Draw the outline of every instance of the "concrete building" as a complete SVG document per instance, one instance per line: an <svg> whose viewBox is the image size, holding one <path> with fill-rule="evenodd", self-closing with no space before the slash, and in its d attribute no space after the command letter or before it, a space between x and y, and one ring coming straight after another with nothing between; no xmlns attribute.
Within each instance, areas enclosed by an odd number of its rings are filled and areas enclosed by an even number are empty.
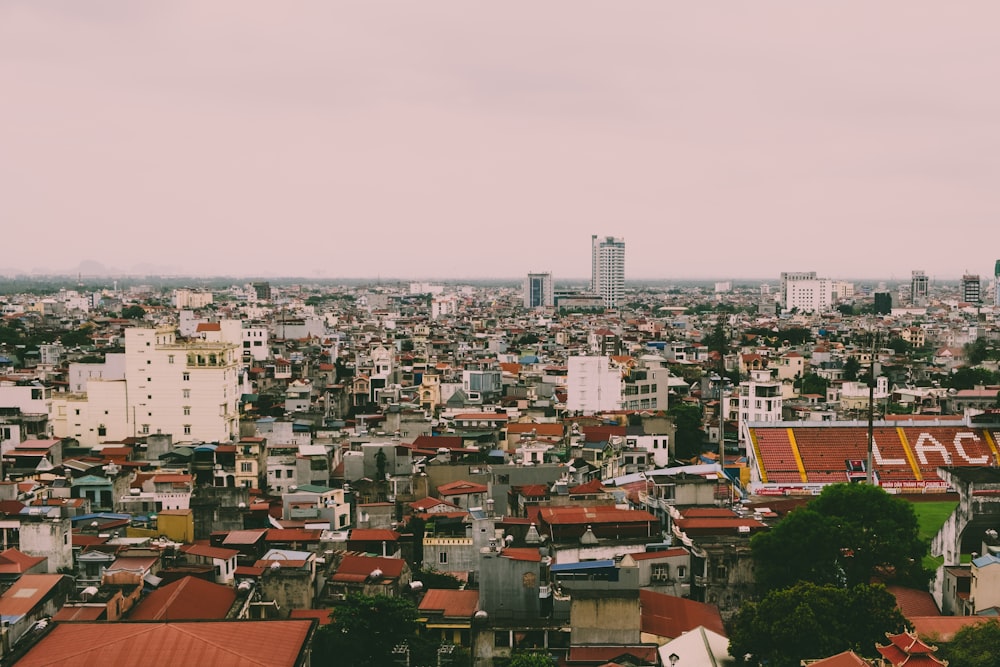
<svg viewBox="0 0 1000 667"><path fill-rule="evenodd" d="M609 356L572 356L568 358L567 391L567 411L591 414L602 411L620 409L622 398L622 379L620 370L611 366Z"/></svg>
<svg viewBox="0 0 1000 667"><path fill-rule="evenodd" d="M783 307L787 310L797 309L803 312L823 312L829 310L839 301L852 297L854 293L854 287L852 283L825 278L818 278L815 272L783 272L781 276L781 297Z"/></svg>
<svg viewBox="0 0 1000 667"><path fill-rule="evenodd" d="M526 278L524 284L524 308L549 308L554 306L554 298L553 279L551 273L529 273Z"/></svg>
<svg viewBox="0 0 1000 667"><path fill-rule="evenodd" d="M962 300L967 303L977 304L982 302L980 276L977 274L967 274L962 276L961 287Z"/></svg>
<svg viewBox="0 0 1000 667"><path fill-rule="evenodd" d="M928 278L926 274L923 270L915 270L911 272L911 303L919 305L925 303L928 296Z"/></svg>
<svg viewBox="0 0 1000 667"><path fill-rule="evenodd" d="M591 290L602 298L606 308L616 308L621 301L624 291L625 241L621 238L609 237L600 237L592 235L592 267Z"/></svg>

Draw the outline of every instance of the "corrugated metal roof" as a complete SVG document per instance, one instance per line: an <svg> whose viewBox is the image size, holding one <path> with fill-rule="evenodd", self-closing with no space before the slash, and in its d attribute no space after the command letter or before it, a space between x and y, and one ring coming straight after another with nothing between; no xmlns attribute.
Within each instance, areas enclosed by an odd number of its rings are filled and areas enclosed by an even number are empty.
<svg viewBox="0 0 1000 667"><path fill-rule="evenodd" d="M231 587L212 583L196 577L187 576L152 592L137 605L129 616L129 620L199 620L224 619L236 598L236 591Z"/></svg>
<svg viewBox="0 0 1000 667"><path fill-rule="evenodd" d="M174 667L187 664L209 664L215 667L242 667L247 665L265 667L290 667L302 664L305 644L316 625L314 620L250 621L226 621L153 623L59 623L18 662L19 667L104 667L108 665L142 665L146 667Z"/></svg>

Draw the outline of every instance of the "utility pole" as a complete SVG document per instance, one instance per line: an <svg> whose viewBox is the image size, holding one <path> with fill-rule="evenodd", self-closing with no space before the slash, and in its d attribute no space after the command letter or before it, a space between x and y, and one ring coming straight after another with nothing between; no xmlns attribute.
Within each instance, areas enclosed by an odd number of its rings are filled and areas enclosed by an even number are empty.
<svg viewBox="0 0 1000 667"><path fill-rule="evenodd" d="M868 385L869 392L867 442L866 483L870 485L874 484L873 458L874 440L873 430L874 414L875 362L877 334L874 330L871 333L871 350Z"/></svg>

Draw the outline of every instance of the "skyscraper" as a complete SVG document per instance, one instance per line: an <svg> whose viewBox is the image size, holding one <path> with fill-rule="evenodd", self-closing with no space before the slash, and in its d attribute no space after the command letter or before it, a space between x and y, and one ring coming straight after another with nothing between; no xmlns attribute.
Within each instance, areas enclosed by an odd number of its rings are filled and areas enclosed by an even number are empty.
<svg viewBox="0 0 1000 667"><path fill-rule="evenodd" d="M961 287L962 301L969 303L981 303L981 287L979 275L965 274L962 279Z"/></svg>
<svg viewBox="0 0 1000 667"><path fill-rule="evenodd" d="M928 279L924 271L920 270L915 270L911 272L911 302L914 304L920 304L924 302L928 295Z"/></svg>
<svg viewBox="0 0 1000 667"><path fill-rule="evenodd" d="M995 264L994 283L994 305L1000 309L1000 260L997 260Z"/></svg>
<svg viewBox="0 0 1000 667"><path fill-rule="evenodd" d="M552 275L551 273L529 273L526 278L524 284L524 308L552 307L554 304L554 293Z"/></svg>
<svg viewBox="0 0 1000 667"><path fill-rule="evenodd" d="M624 278L625 244L624 239L611 237L600 237L592 235L592 271L591 290L602 298L606 308L614 308L618 306L624 291Z"/></svg>

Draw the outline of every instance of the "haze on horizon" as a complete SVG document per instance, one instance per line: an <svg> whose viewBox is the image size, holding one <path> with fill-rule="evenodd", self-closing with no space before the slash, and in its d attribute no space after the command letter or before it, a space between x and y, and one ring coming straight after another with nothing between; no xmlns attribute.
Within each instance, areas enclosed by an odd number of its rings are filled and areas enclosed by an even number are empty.
<svg viewBox="0 0 1000 667"><path fill-rule="evenodd" d="M333 277L491 278L549 270L559 282L589 275L590 234L621 236L626 240L626 280L776 279L781 271L809 271L832 278L906 280L914 268L946 281L971 271L987 280L1000 253L998 189L1000 161L1000 42L994 38L1000 5L982 0L953 4L899 0L802 3L790 0L718 5L639 0L628 4L558 0L542 3L301 2L287 7L256 1L134 3L121 0L0 0L0 221L5 249L0 274L22 271L72 273L89 261L122 273Z"/></svg>

